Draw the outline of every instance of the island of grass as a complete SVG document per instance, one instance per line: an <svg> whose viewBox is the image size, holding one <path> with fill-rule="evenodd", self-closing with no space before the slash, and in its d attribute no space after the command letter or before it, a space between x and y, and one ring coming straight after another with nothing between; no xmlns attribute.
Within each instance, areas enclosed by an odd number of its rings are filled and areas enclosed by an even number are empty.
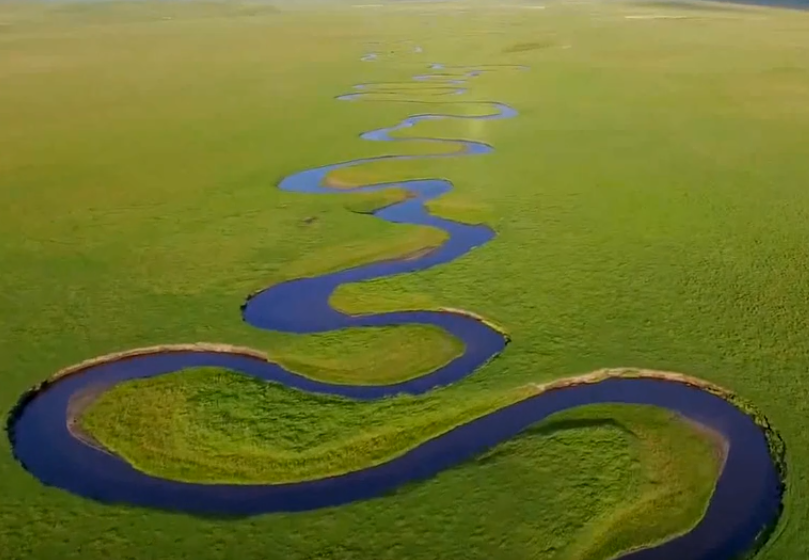
<svg viewBox="0 0 809 560"><path fill-rule="evenodd" d="M459 512L458 531L481 523L492 528L500 522L492 511L514 508L509 518L517 524L516 531L531 530L537 543L562 542L576 534L575 558L610 558L629 549L651 545L691 529L703 515L725 457L725 443L720 435L653 406L593 405L557 414L474 461L441 474L437 479L398 491L393 497L345 506L350 518L363 519L413 503L426 492L437 492L437 499L413 510L402 526L413 532L426 529L424 516L435 506ZM159 477L197 483L279 484L336 475L386 461L454 426L507 405L531 393L526 389L483 395L447 409L438 395L392 399L368 403L303 393L222 369L206 368L179 372L157 378L122 383L101 394L80 413L79 426L102 446L124 458L140 470ZM314 512L298 515L302 527L316 523L325 513ZM473 492L459 506L457 491ZM387 537L378 535L372 542L382 544Z"/></svg>
<svg viewBox="0 0 809 560"><path fill-rule="evenodd" d="M317 380L338 384L365 385L381 385L398 383L419 377L447 364L464 352L463 342L433 325L403 325L382 329L360 328L348 329L344 332L330 332L305 336L291 335L279 339L280 344L274 346L268 356L287 369Z"/></svg>

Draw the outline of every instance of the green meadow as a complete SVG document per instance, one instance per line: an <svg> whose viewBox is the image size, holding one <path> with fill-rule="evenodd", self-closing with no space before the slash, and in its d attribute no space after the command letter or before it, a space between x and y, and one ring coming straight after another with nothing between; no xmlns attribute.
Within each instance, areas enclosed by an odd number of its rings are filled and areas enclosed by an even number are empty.
<svg viewBox="0 0 809 560"><path fill-rule="evenodd" d="M0 0L0 376L0 412L8 413L23 392L62 367L103 354L151 345L205 341L251 346L303 375L342 384L392 383L422 375L461 354L463 343L430 326L359 329L305 336L259 331L242 323L238 310L248 294L278 282L430 249L446 240L439 230L384 223L368 213L405 195L396 187L378 194L300 195L275 188L282 176L310 167L372 155L434 153L448 148L428 142L367 143L358 134L393 124L414 113L485 114L488 101L505 101L521 113L505 121L431 120L397 135L484 141L497 149L486 156L376 163L343 170L328 178L336 186L439 176L453 181L456 190L429 204L435 214L494 227L498 237L451 264L414 274L343 286L333 295L332 305L352 313L448 307L471 311L505 328L512 340L502 355L455 385L425 395L364 403L303 393L217 369L186 371L118 386L101 396L80 419L85 430L144 472L195 482L274 483L323 477L386 461L450 428L524 397L532 385L608 367L635 367L684 372L727 387L759 408L786 439L789 472L783 517L756 560L809 557L809 430L809 337L804 335L809 304L809 171L804 144L809 118L809 14L781 9L702 2L314 2L17 2ZM585 407L550 418L483 456L383 498L315 512L219 520L99 504L41 484L16 464L7 440L0 447L0 559L331 560L610 560L626 550L659 542L692 528L705 510L723 458L716 437L659 409L616 405ZM530 71L496 70L473 79L465 96L446 96L437 84L400 86L432 64L530 65ZM401 93L345 102L333 99L368 81ZM374 63L359 59L373 49L381 52Z"/></svg>

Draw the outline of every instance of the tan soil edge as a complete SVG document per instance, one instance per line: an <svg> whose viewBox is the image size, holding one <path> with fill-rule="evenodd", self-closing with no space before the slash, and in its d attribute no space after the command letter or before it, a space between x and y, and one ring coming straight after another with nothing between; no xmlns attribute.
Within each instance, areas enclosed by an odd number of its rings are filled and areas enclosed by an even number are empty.
<svg viewBox="0 0 809 560"><path fill-rule="evenodd" d="M727 389L699 378L675 372L638 368L623 367L602 369L579 375L542 383L532 383L523 386L525 399L546 392L580 385L597 383L616 378L654 379L683 384L700 389L723 398L750 416L765 434L770 450L781 480L785 483L787 474L785 444L781 436L772 426L768 420L754 405ZM23 394L8 416L6 427L13 444L13 425L25 406L38 393L62 378L79 373L92 367L138 356L180 352L214 352L244 356L270 362L268 355L255 349L225 344L199 342L195 343L152 346L113 353L93 358L59 370L46 380L31 388ZM90 390L88 395L76 395L77 402L72 403L72 412L66 420L72 433L84 440L92 438L75 433L76 419L100 392ZM484 320L472 313L454 309L441 308L446 311L464 314L479 320Z"/></svg>
<svg viewBox="0 0 809 560"><path fill-rule="evenodd" d="M269 361L269 357L266 353L247 347L216 343L196 342L198 343L188 343L150 346L107 354L86 360L59 370L48 378L45 383L52 383L63 377L103 364L122 360L132 357L180 352L209 352L242 355L262 360Z"/></svg>
<svg viewBox="0 0 809 560"><path fill-rule="evenodd" d="M6 421L6 431L13 448L15 438L13 426L25 407L36 395L61 379L100 365L119 361L138 356L153 355L181 352L212 352L250 357L258 360L269 361L268 355L263 352L250 348L218 343L189 343L151 346L112 353L92 358L59 370L43 381L25 391L9 412ZM74 437L93 447L105 451L104 447L91 436L80 429L78 419L83 411L102 393L113 385L101 384L88 388L72 396L68 404L68 413L66 419L67 428Z"/></svg>
<svg viewBox="0 0 809 560"><path fill-rule="evenodd" d="M524 386L529 396L551 391L579 385L598 383L609 379L624 378L654 379L678 383L701 389L721 397L739 406L741 400L735 393L718 385L696 377L675 372L638 368L623 367L619 368L606 368L544 383L532 383ZM252 348L226 344L199 342L191 343L149 346L103 355L60 369L44 381L28 390L27 394L32 395L63 378L100 365L139 356L181 352L212 352L250 357L264 361L270 362L268 354ZM483 322L507 336L502 328L473 313L458 309L448 308L439 308L440 311L462 314ZM765 417L759 414L751 414L758 425L767 431L772 429ZM753 412L752 405L745 402L742 410L749 413Z"/></svg>
<svg viewBox="0 0 809 560"><path fill-rule="evenodd" d="M579 385L596 383L615 378L633 378L654 379L678 383L701 389L721 397L738 405L739 399L733 392L718 385L699 378L675 372L638 368L622 367L624 368L606 368L544 383L533 383L525 386L528 396ZM96 366L140 356L180 352L213 352L246 356L265 361L271 361L266 353L251 348L224 344L199 342L192 343L150 346L112 353L89 359L73 365L60 369L44 381L29 390L29 394L34 394L44 389L49 385L67 376L76 374ZM476 314L459 309L447 308L439 308L440 311L462 314L483 322L505 335L503 328L493 324ZM766 430L771 429L769 422L760 414L751 414L758 425ZM750 404L741 408L746 412L751 413Z"/></svg>
<svg viewBox="0 0 809 560"><path fill-rule="evenodd" d="M580 385L596 383L614 378L634 378L655 379L675 382L699 388L714 394L728 397L735 394L731 391L713 383L695 377L680 373L658 370L624 367L617 368L606 368L575 376L564 378L541 384L531 384L527 386L534 389L536 394L551 390Z"/></svg>

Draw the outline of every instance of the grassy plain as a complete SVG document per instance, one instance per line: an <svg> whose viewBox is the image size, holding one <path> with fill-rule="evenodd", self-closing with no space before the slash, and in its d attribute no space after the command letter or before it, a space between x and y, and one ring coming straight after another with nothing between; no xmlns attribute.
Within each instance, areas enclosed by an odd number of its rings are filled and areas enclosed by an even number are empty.
<svg viewBox="0 0 809 560"><path fill-rule="evenodd" d="M518 386L605 367L626 365L688 372L730 387L759 406L786 437L791 473L783 522L760 559L800 558L809 555L806 521L809 515L809 438L807 434L809 342L803 335L809 291L805 277L809 228L804 138L809 116L808 16L800 13L729 6L698 10L661 4L550 3L543 10L526 3L467 9L453 3L366 7L236 3L0 4L0 263L2 385L0 410L9 410L20 392L65 365L104 353L145 345L203 340L255 346L315 376L383 375L374 356L392 356L387 371L407 376L446 360L453 346L434 332L390 329L298 338L246 328L237 314L245 295L276 281L374 258L393 256L440 243L434 232L392 225L358 214L395 196L304 196L275 190L280 177L308 166L385 153L416 153L434 146L362 142L358 133L392 123L426 106L407 103L341 103L331 99L361 82L399 82L424 71L425 64L531 64L532 72L500 72L478 78L464 100L504 100L522 112L514 121L424 123L411 134L484 140L499 150L485 157L423 161L370 169L386 180L431 176L450 177L458 190L434 204L436 211L491 223L497 240L450 265L414 275L342 288L334 302L353 311L445 306L472 310L505 326L514 339L505 354L462 383L420 400L397 399L364 408L342 402L326 403L217 372L168 377L142 389L124 413L137 438L148 438L146 419L152 410L167 416L152 429L179 436L170 464L151 464L199 479L220 463L209 458L224 449L252 458L236 474L244 479L284 478L284 464L263 464L274 453L317 441L308 468L312 474L342 456L327 446L360 442L368 418L393 442L421 436L407 415L428 409L441 422L486 399L503 398ZM492 454L384 499L323 512L226 522L103 506L39 485L13 461L8 445L0 448L0 550L5 558L340 559L609 558L615 551L684 530L699 516L715 473L707 441L659 411L610 407L572 412L498 448ZM358 59L375 42L400 45L371 64ZM463 111L438 96L429 111ZM207 459L180 447L192 444L209 450ZM689 15L691 19L637 19L661 14ZM195 414L198 422L174 422L181 411ZM257 417L272 402L285 412ZM404 40L424 47L419 56Z"/></svg>
<svg viewBox="0 0 809 560"><path fill-rule="evenodd" d="M639 544L655 542L688 529L702 515L724 456L720 443L666 412L652 407L601 406L559 413L468 465L452 470L427 483L409 487L391 497L328 512L298 514L300 541L288 552L305 556L325 544L310 527L327 516L368 519L387 511L398 517L397 530L430 536L405 557L485 558L555 557L559 552L573 558L607 558ZM448 406L440 394L368 404L290 391L225 371L201 369L119 386L98 401L85 424L104 443L144 471L176 479L200 482L290 482L355 470L378 462L458 423L518 400L525 392L518 390L484 394ZM340 534L334 543L352 549L337 556L349 559L383 555L385 546L403 537L384 529L371 542L358 547L350 535ZM453 530L430 526L443 522L452 514L456 542L461 535L480 533L470 549L447 546ZM491 505L518 524L516 530L497 526ZM472 502L462 500L457 491L473 492ZM518 486L528 484L530 496L522 495ZM517 507L518 514L506 513L509 507ZM436 496L427 500L431 486ZM435 507L444 513L436 519Z"/></svg>

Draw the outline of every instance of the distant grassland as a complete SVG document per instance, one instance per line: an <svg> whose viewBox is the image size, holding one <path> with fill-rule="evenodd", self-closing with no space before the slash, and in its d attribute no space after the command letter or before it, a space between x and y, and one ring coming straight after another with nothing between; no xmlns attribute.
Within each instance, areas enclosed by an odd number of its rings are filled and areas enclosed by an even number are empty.
<svg viewBox="0 0 809 560"><path fill-rule="evenodd" d="M333 303L352 312L444 306L469 310L503 325L514 339L503 355L461 383L426 396L362 404L305 395L224 372L190 372L119 387L98 401L95 429L141 466L186 478L227 477L255 480L368 464L379 448L362 443L375 432L394 444L426 437L422 427L507 398L524 385L614 365L685 371L728 387L758 405L786 437L790 474L785 514L773 541L756 559L808 558L809 470L807 300L808 183L805 139L809 116L809 14L732 6L601 3L560 4L404 3L375 9L340 4L131 3L0 3L0 296L2 375L0 409L9 410L22 391L66 365L109 352L156 344L207 341L253 346L311 377L357 383L418 375L447 361L460 349L444 333L417 326L297 337L254 330L240 322L239 307L248 293L287 279L440 245L440 231L387 224L361 213L398 199L402 194L311 196L281 192L274 186L292 171L359 157L435 150L431 144L364 142L360 132L394 124L414 112L484 111L483 105L455 105L443 96L424 96L427 104L333 100L359 82L403 82L430 64L529 64L532 71L484 74L459 101L505 101L521 111L514 121L428 121L401 135L475 139L497 147L491 155L370 165L336 174L344 182L439 177L453 180L457 190L430 205L436 213L496 228L496 240L449 265L402 277L344 286ZM41 485L14 463L7 445L0 449L0 547L3 559L83 558L414 560L609 559L618 551L687 530L701 515L717 475L714 442L660 410L618 406L585 408L543 423L487 455L388 497L333 510L227 522L101 505ZM265 460L307 450L302 465ZM626 19L637 16L688 15L690 19ZM377 47L381 57L371 64L358 59Z"/></svg>

